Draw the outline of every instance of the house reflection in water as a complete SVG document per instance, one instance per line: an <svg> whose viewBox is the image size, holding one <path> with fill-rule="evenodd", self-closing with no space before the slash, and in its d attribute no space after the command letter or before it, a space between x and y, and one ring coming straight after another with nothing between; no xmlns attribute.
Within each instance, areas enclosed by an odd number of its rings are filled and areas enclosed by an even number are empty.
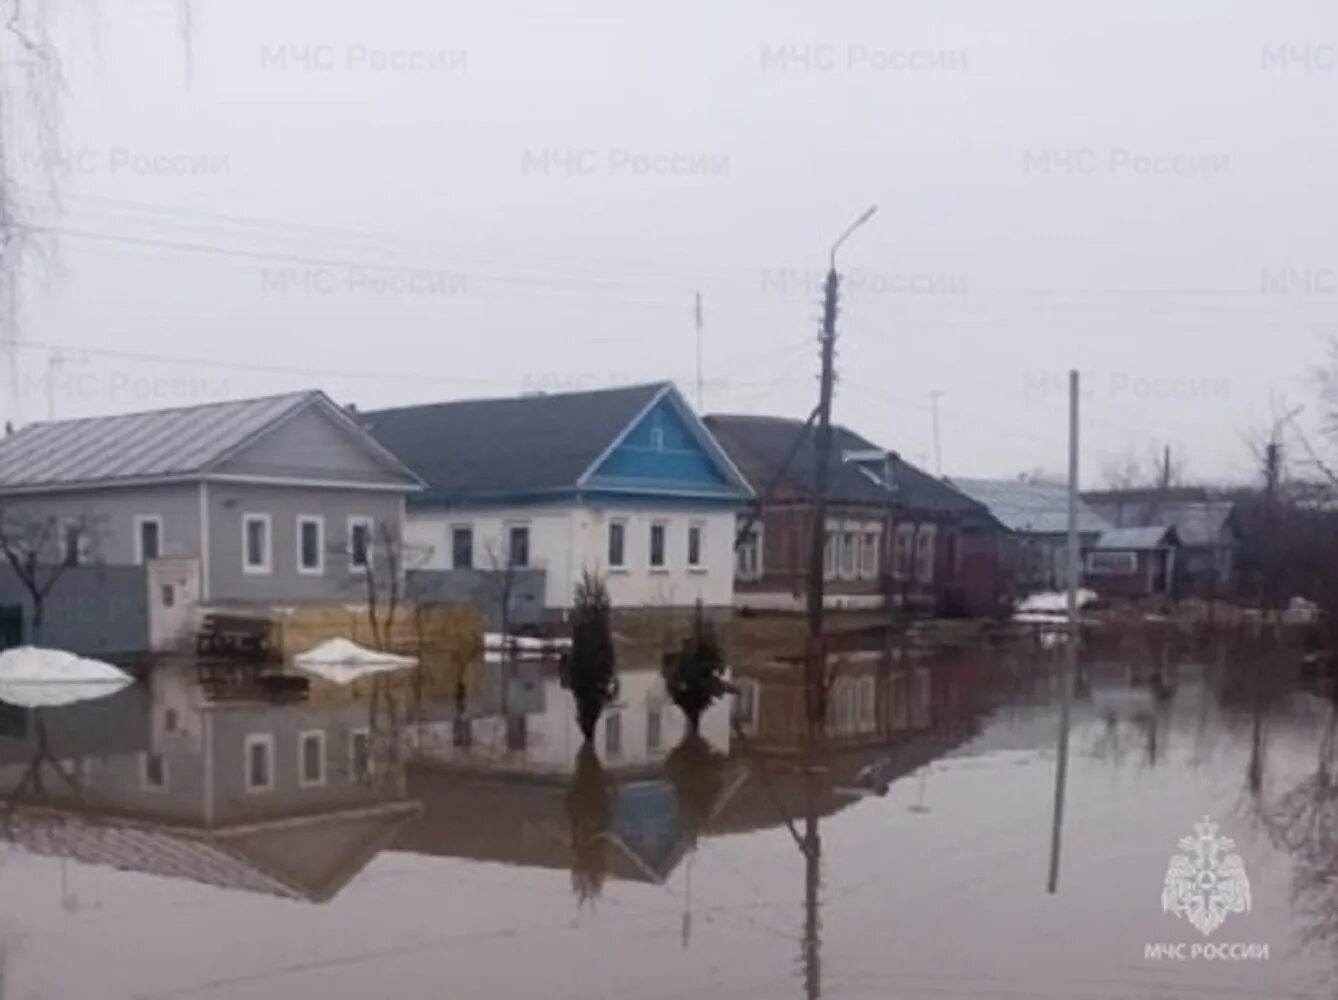
<svg viewBox="0 0 1338 1000"><path fill-rule="evenodd" d="M153 671L147 688L138 684L109 699L42 711L50 749L70 781L48 772L44 781L19 787L37 749L30 715L9 708L0 742L0 835L35 853L313 902L328 901L376 855L419 808L404 795L402 776L373 756L367 703L358 700L312 701L279 705L258 701L209 702L191 673L162 665Z"/></svg>

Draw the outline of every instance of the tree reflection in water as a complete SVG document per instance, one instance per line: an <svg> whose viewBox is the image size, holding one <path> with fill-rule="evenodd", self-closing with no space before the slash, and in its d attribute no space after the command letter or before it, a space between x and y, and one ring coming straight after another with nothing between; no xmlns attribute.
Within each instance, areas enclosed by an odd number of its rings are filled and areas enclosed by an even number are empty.
<svg viewBox="0 0 1338 1000"><path fill-rule="evenodd" d="M566 796L572 855L572 887L581 904L592 902L600 894L608 873L608 831L613 812L614 786L611 778L602 765L594 748L587 742L578 750L574 774Z"/></svg>

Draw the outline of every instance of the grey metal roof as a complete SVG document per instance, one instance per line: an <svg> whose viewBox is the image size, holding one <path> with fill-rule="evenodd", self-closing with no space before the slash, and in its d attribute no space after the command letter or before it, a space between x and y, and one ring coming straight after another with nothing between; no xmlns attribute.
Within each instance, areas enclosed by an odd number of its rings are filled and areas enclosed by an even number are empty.
<svg viewBox="0 0 1338 1000"><path fill-rule="evenodd" d="M196 474L288 413L322 394L311 391L269 397L119 415L31 424L0 441L0 488L89 483Z"/></svg>
<svg viewBox="0 0 1338 1000"><path fill-rule="evenodd" d="M584 474L640 413L673 387L663 382L593 391L477 400L463 400L367 412L358 416L365 430L429 484L417 503L445 503L575 489Z"/></svg>
<svg viewBox="0 0 1338 1000"><path fill-rule="evenodd" d="M1062 534L1068 530L1068 488L1062 484L1013 480L997 480L953 477L948 481L964 493L987 507L996 518L1012 531L1039 534ZM1103 532L1110 527L1107 521L1080 500L1077 512L1078 530L1083 533Z"/></svg>
<svg viewBox="0 0 1338 1000"><path fill-rule="evenodd" d="M1105 550L1149 550L1161 548L1176 536L1174 529L1168 526L1153 526L1149 527L1135 527L1113 528L1102 533L1096 543L1095 548Z"/></svg>
<svg viewBox="0 0 1338 1000"><path fill-rule="evenodd" d="M1228 500L1205 501L1183 500L1164 501L1150 496L1136 496L1129 500L1111 493L1093 502L1092 506L1116 526L1131 527L1158 525L1175 527L1181 544L1189 546L1215 546L1230 542L1229 536L1224 536L1235 509L1235 502Z"/></svg>
<svg viewBox="0 0 1338 1000"><path fill-rule="evenodd" d="M894 468L895 494L891 495L886 485L856 462L843 460L846 453L885 453L878 446L843 426L833 425L832 461L829 470L828 498L837 502L886 505L892 499L904 507L924 512L985 513L979 504L948 483L899 458ZM793 418L744 415L708 415L704 422L759 495L773 482L805 424ZM770 496L773 501L807 501L811 495L818 462L811 431L803 440Z"/></svg>

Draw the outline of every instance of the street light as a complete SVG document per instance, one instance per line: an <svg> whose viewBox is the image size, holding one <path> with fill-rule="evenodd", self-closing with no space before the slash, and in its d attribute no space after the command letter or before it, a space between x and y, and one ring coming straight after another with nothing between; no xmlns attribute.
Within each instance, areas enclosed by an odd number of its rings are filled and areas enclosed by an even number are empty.
<svg viewBox="0 0 1338 1000"><path fill-rule="evenodd" d="M835 271L835 260L837 251L840 247L856 230L867 222L877 211L877 205L870 207L849 226L834 243L831 249L829 258L830 270Z"/></svg>

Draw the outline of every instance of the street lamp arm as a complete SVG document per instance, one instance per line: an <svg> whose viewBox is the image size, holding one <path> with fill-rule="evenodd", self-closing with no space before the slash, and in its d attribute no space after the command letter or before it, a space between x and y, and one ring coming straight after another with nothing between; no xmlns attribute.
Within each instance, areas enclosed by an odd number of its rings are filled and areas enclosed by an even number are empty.
<svg viewBox="0 0 1338 1000"><path fill-rule="evenodd" d="M836 254L841 245L860 227L866 223L877 211L877 205L870 207L849 226L834 243L831 248L829 257L830 269L834 271Z"/></svg>

